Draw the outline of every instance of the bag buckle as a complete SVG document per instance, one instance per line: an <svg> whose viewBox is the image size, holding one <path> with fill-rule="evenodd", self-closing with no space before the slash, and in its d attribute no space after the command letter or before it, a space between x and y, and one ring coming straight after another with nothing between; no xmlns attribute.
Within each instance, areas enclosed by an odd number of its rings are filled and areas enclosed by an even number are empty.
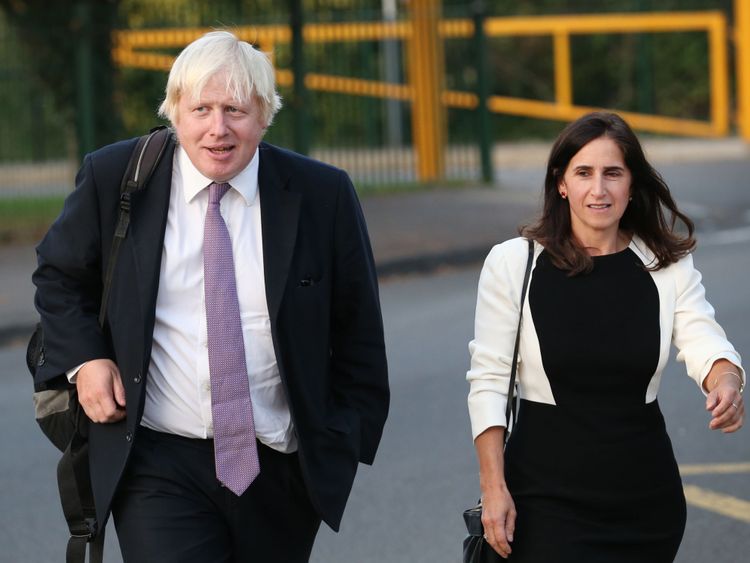
<svg viewBox="0 0 750 563"><path fill-rule="evenodd" d="M70 529L72 539L73 538L80 538L84 539L88 542L91 542L96 536L98 530L97 521L93 518L86 518L79 526L75 526Z"/></svg>

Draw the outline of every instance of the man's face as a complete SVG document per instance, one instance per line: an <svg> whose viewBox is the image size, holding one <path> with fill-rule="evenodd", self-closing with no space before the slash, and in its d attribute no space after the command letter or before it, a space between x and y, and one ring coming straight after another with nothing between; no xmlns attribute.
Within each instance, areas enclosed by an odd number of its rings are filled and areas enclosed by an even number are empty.
<svg viewBox="0 0 750 563"><path fill-rule="evenodd" d="M188 95L182 95L179 101L174 125L180 144L192 162L203 175L217 182L228 182L246 167L252 159L261 140L265 129L256 100L252 97L248 102L236 101L227 90L227 81L225 73L219 73L210 78L196 101Z"/></svg>

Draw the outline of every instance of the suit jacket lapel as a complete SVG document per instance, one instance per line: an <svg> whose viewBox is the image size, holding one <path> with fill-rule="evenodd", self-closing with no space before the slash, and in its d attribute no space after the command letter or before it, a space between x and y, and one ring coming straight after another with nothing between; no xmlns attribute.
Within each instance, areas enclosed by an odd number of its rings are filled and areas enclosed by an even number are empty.
<svg viewBox="0 0 750 563"><path fill-rule="evenodd" d="M260 152L259 175L259 187L261 210L261 217L266 295L270 318L274 325L284 292L296 239L299 214L300 194L289 190L289 171L279 164L277 149L262 142L259 148Z"/></svg>

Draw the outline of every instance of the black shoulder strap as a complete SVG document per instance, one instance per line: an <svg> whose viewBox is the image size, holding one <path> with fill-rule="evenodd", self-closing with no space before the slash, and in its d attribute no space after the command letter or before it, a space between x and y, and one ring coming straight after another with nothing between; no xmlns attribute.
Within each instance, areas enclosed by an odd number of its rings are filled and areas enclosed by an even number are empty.
<svg viewBox="0 0 750 563"><path fill-rule="evenodd" d="M508 395L506 407L506 430L504 436L506 443L509 436L510 423L511 419L515 419L516 411L516 402L514 393L517 367L517 361L520 343L521 323L526 296L534 255L534 241L528 238L528 256L521 293L518 323L511 368Z"/></svg>
<svg viewBox="0 0 750 563"><path fill-rule="evenodd" d="M81 425L82 409L75 402L76 418L80 420L77 426L78 430L73 436L57 466L57 477L59 494L65 519L68 525L70 536L66 550L66 563L84 563L87 546L89 550L89 563L102 563L105 532L105 528L98 529L95 507L91 487L88 459L88 438L81 433L85 425Z"/></svg>
<svg viewBox="0 0 750 563"><path fill-rule="evenodd" d="M163 153L171 134L170 130L164 126L160 126L151 130L149 134L140 137L132 153L121 182L120 193L120 210L117 225L112 243L106 274L104 280L102 299L100 304L99 323L103 328L113 275L121 243L127 235L130 219L130 199L132 193L145 187L150 179Z"/></svg>
<svg viewBox="0 0 750 563"><path fill-rule="evenodd" d="M89 471L86 426L82 420L84 416L77 401L73 400L70 407L76 409L77 430L59 462L57 470L58 485L62 507L71 534L66 551L66 563L84 563L87 545L89 549L89 563L102 563L105 527L98 528ZM140 137L132 153L121 182L119 217L111 248L104 284L99 317L100 326L104 325L111 284L121 242L126 237L130 219L130 196L132 192L146 187L168 143L171 133L166 127L161 126L151 130L150 134Z"/></svg>

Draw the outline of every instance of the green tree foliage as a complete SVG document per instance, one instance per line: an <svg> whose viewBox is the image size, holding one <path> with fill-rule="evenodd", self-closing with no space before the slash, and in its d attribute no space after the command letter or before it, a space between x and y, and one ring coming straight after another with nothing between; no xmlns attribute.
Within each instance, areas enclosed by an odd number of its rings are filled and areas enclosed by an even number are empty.
<svg viewBox="0 0 750 563"><path fill-rule="evenodd" d="M119 115L115 108L114 71L110 55L111 49L111 31L117 24L118 0L57 0L53 4L45 0L0 0L0 7L15 31L38 86L50 92L54 101L55 109L67 129L74 129L76 106L79 85L75 71L78 41L86 36L90 42L93 56L93 72L89 80L93 82L94 100L93 115L96 145L100 145L111 141L119 135ZM91 17L91 25L85 26L81 17L82 10L88 10Z"/></svg>
<svg viewBox="0 0 750 563"><path fill-rule="evenodd" d="M28 145L11 146L0 136L0 159L23 152L43 157L51 151L34 142L34 131L44 127L48 138L59 144L75 130L77 89L75 67L77 41L85 32L78 16L81 6L89 7L94 23L89 30L96 57L94 74L96 142L99 146L122 135L137 136L157 123L156 110L163 96L166 72L112 67L110 36L112 29L217 28L288 23L290 0L55 0L0 0L2 12L21 44L23 62L15 65L10 73L0 60L0 71L13 80L19 79L19 68L29 68L34 78L23 79L24 87L0 92L10 122L24 112L35 116L37 125L29 129ZM574 103L696 119L708 117L708 45L703 32L667 34L607 34L571 37ZM308 119L313 147L354 147L381 146L389 137L386 125L394 105L379 99L313 91L308 96ZM549 101L554 99L553 47L550 36L489 38L490 94ZM502 17L644 11L722 10L731 16L733 0L481 0L488 16ZM306 71L384 81L384 41L307 44L304 49ZM306 22L375 21L382 19L383 0L303 0ZM452 39L445 42L446 88L473 92L478 84L472 40ZM521 117L492 115L495 140L550 136L559 131L560 123ZM477 124L471 111L448 110L449 142L474 144ZM281 89L288 108L281 112L269 133L269 141L293 146L291 90ZM477 0L443 0L444 17L470 17ZM410 103L396 102L402 142L410 143ZM397 41L396 82L408 82L407 45ZM274 55L277 66L288 70L292 66L290 45L276 45ZM47 120L52 110L34 111L27 108L41 104L28 91L54 98L54 119ZM408 0L396 0L400 20L407 18ZM0 38L5 25L0 17ZM164 52L175 55L179 49Z"/></svg>

